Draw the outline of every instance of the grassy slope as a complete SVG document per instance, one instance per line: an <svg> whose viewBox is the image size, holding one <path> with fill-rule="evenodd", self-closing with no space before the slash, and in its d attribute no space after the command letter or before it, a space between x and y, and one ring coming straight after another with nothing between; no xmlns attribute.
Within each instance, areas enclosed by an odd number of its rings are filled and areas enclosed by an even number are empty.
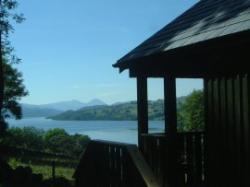
<svg viewBox="0 0 250 187"><path fill-rule="evenodd" d="M32 164L24 163L15 159L11 159L9 162L10 166L14 169L20 166L27 167L25 166L31 167L33 173L38 174L42 174L44 179L47 179L52 177L52 167L48 165L42 165ZM56 176L62 176L69 180L73 180L72 177L75 170L74 168L67 167L63 167L59 166L55 168Z"/></svg>

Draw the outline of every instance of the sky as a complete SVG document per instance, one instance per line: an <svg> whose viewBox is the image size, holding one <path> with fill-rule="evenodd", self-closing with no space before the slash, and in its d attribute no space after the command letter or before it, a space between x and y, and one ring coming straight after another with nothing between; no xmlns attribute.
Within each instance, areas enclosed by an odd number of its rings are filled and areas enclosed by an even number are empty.
<svg viewBox="0 0 250 187"><path fill-rule="evenodd" d="M29 96L23 98L21 102L33 104L42 104L61 101L72 100L78 100L84 102L97 98L109 104L117 102L136 100L136 79L130 78L127 71L120 74L112 65L123 56L194 4L197 0L107 0L75 0L71 1L61 0L19 0L18 12L24 13L26 20L21 24L15 26L15 31L10 37L12 44L15 48L17 56L22 59L22 63L17 67L23 74L24 82L29 92ZM177 80L177 96L181 96L186 95L194 89L198 89L202 88L202 80ZM152 100L163 98L163 82L160 78L155 80L149 80L149 99Z"/></svg>

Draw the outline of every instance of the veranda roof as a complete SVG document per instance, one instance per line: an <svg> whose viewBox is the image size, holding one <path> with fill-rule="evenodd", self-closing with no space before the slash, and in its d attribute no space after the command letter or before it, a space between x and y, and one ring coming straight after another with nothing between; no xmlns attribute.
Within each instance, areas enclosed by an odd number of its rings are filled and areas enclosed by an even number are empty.
<svg viewBox="0 0 250 187"><path fill-rule="evenodd" d="M176 51L182 48L187 48L199 44L203 44L209 41L213 41L222 38L227 38L240 33L247 33L248 38L250 31L250 0L201 0L196 4L152 36L119 60L113 66L118 68L122 71L130 68L139 63L145 65L144 63L148 63L145 59L157 61L157 56L172 54ZM166 60L164 63L174 63Z"/></svg>

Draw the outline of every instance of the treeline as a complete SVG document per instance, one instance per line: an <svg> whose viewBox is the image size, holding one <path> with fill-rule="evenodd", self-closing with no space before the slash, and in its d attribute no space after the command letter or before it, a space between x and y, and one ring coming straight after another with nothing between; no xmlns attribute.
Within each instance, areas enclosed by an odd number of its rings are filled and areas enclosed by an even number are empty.
<svg viewBox="0 0 250 187"><path fill-rule="evenodd" d="M25 127L21 128L17 127L13 127L8 129L3 138L1 138L0 142L2 145L6 145L12 147L16 147L25 149L34 150L56 154L61 154L76 158L78 158L84 150L90 139L88 136L78 134L72 135L68 134L64 129L57 128L46 131L32 127Z"/></svg>

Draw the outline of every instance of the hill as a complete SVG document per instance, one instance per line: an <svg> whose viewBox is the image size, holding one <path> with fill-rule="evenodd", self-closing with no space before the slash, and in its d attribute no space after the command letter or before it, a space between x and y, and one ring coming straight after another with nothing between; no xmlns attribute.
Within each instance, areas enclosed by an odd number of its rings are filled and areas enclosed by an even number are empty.
<svg viewBox="0 0 250 187"><path fill-rule="evenodd" d="M64 112L60 114L49 117L50 119L57 120L136 120L137 118L137 105L136 101L133 101L125 103L110 105L106 105L90 107L86 107L79 110L74 111L72 110ZM148 102L149 114L149 120L163 120L164 118L164 101L162 100L157 100L155 101L150 101ZM180 99L179 97L177 104L179 105L186 98L182 97Z"/></svg>
<svg viewBox="0 0 250 187"><path fill-rule="evenodd" d="M37 105L23 104L21 104L22 108L23 117L25 118L30 117L47 117L52 115L56 115L63 112L64 111L48 108L42 108Z"/></svg>
<svg viewBox="0 0 250 187"><path fill-rule="evenodd" d="M48 108L62 111L73 110L77 110L84 107L95 106L101 105L105 105L107 104L98 99L94 99L90 101L85 103L80 101L76 100L65 101L52 103L40 105L37 105L41 108Z"/></svg>
<svg viewBox="0 0 250 187"><path fill-rule="evenodd" d="M76 110L82 108L91 106L106 105L103 101L96 99L95 99L88 102L84 103L76 100L66 101L59 102L46 104L38 105L25 104L21 104L22 108L23 116L24 118L29 117L44 117L53 116L59 114L68 110Z"/></svg>

